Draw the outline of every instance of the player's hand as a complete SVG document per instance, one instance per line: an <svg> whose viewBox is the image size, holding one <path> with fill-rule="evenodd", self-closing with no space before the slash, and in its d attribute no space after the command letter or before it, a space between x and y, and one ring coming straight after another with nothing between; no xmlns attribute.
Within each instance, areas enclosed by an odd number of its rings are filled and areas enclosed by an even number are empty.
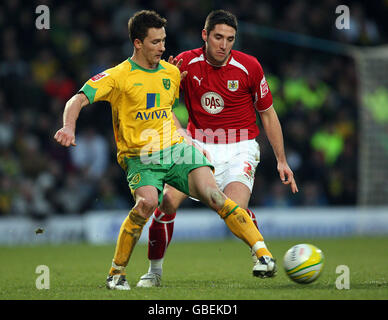
<svg viewBox="0 0 388 320"><path fill-rule="evenodd" d="M186 143L193 146L198 150L207 158L210 163L211 161L211 157L209 152L205 149L200 146L196 143L190 138L186 138Z"/></svg>
<svg viewBox="0 0 388 320"><path fill-rule="evenodd" d="M210 163L211 161L211 157L209 152L205 149L199 146L198 144L194 143L193 142L193 146L199 150L208 160Z"/></svg>
<svg viewBox="0 0 388 320"><path fill-rule="evenodd" d="M183 59L180 59L179 61L175 58L172 57L174 56L170 56L168 60L168 63L175 65L179 70L183 62ZM181 73L181 82L184 79L188 72L186 71L182 72Z"/></svg>
<svg viewBox="0 0 388 320"><path fill-rule="evenodd" d="M279 175L281 180L284 185L290 185L292 193L294 193L298 192L298 188L292 171L288 165L287 163L278 163L277 170L278 168Z"/></svg>
<svg viewBox="0 0 388 320"><path fill-rule="evenodd" d="M61 145L67 147L72 146L76 146L75 139L75 133L73 129L66 127L62 127L64 128L59 129L54 136L54 139Z"/></svg>

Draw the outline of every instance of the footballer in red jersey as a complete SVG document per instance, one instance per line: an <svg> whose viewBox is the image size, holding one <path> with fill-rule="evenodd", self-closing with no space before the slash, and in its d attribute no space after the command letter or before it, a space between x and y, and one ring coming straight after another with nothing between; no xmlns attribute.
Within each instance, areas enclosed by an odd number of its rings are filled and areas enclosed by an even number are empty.
<svg viewBox="0 0 388 320"><path fill-rule="evenodd" d="M232 49L224 66L212 65L206 58L206 47L196 49L184 52L177 56L177 60L183 60L180 70L189 72L181 83L181 87L185 93L185 103L189 114L188 131L192 138L208 143L229 143L256 138L259 133L259 129L256 123L256 116L255 109L260 112L265 111L271 107L273 103L271 94L261 66L256 58Z"/></svg>
<svg viewBox="0 0 388 320"><path fill-rule="evenodd" d="M189 114L187 133L180 131L187 141L196 145L210 160L214 166L217 185L229 197L248 212L257 226L256 216L247 208L253 187L255 170L260 160L259 146L255 139L260 132L256 124L256 110L258 111L264 129L275 154L279 176L283 184L290 185L292 193L299 192L293 174L286 160L281 126L273 105L272 96L260 64L256 58L236 50L231 50L235 42L237 27L237 18L228 11L217 10L211 12L206 19L205 26L202 32L202 38L205 44L202 48L186 51L180 54L174 60L171 56L169 61L179 67L182 75L181 88L184 93L186 106ZM164 256L173 233L174 220L178 207L187 196L166 184L162 204L155 210L153 220L149 230L149 239L148 256L150 263L148 272L141 277L137 285L139 287L149 287L160 286ZM276 264L263 239L250 248L254 262L253 275L260 277L273 277L276 273Z"/></svg>

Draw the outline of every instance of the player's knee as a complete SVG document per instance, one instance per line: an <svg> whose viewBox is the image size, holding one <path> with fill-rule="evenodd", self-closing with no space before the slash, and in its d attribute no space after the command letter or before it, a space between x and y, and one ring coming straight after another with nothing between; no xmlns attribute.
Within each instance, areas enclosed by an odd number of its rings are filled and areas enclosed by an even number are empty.
<svg viewBox="0 0 388 320"><path fill-rule="evenodd" d="M140 215L146 218L150 217L157 207L158 205L158 199L148 198L142 198L138 200L134 208L138 211Z"/></svg>
<svg viewBox="0 0 388 320"><path fill-rule="evenodd" d="M163 200L160 207L160 210L166 214L175 214L178 206L175 202L176 202L173 196L167 192L163 196Z"/></svg>
<svg viewBox="0 0 388 320"><path fill-rule="evenodd" d="M212 204L216 207L222 207L224 204L225 200L225 196L218 188L216 189L209 189L208 194L209 192L210 199Z"/></svg>

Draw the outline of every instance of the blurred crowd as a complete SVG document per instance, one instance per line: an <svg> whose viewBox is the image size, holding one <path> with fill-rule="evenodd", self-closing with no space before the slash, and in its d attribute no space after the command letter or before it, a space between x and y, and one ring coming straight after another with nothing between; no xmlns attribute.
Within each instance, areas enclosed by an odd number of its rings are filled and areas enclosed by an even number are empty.
<svg viewBox="0 0 388 320"><path fill-rule="evenodd" d="M349 2L351 22L349 31L335 29L335 8L346 1L327 0L314 3L306 0L292 1L196 1L192 0L140 1L104 0L27 2L18 0L2 1L0 15L0 216L22 215L40 218L53 214L81 214L89 210L114 209L129 209L133 203L124 173L117 163L109 105L103 101L84 108L77 123L77 147L67 149L56 144L53 139L54 134L62 125L62 114L66 102L92 76L128 58L133 52L128 38L127 21L132 14L141 9L154 9L168 19L166 58L182 51L202 46L201 33L206 15L213 9L223 8L232 11L240 21L359 46L383 44L388 39L384 27L388 5L387 1L375 1L370 4ZM302 206L357 205L357 77L353 59L345 56L296 46L250 34L239 33L236 48L256 56L263 66L274 97L274 104L282 124L289 164L294 171L299 188L299 194L295 196L281 184L276 169L276 161L263 131L259 138L262 158L257 170L251 205L271 207ZM34 11L38 4L47 5L50 10L50 29L37 30L34 20L40 15ZM183 206L197 206L195 202L188 200Z"/></svg>

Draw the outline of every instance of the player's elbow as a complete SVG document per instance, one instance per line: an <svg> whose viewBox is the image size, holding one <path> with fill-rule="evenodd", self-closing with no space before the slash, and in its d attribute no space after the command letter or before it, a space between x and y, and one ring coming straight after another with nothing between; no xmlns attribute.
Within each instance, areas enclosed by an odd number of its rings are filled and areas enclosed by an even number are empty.
<svg viewBox="0 0 388 320"><path fill-rule="evenodd" d="M88 99L84 93L78 93L74 95L66 102L66 106L67 108L71 107L75 107L79 109L80 109L90 103Z"/></svg>
<svg viewBox="0 0 388 320"><path fill-rule="evenodd" d="M81 107L83 107L89 104L89 100L86 95L82 92L80 92L75 95L75 96L78 101L79 102Z"/></svg>

